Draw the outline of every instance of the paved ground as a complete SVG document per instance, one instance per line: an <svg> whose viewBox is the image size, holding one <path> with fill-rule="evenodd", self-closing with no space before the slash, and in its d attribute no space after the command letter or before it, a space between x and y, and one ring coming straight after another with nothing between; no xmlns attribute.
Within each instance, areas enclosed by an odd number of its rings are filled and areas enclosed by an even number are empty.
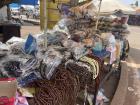
<svg viewBox="0 0 140 105"><path fill-rule="evenodd" d="M134 27L130 26L130 29L131 33L128 38L130 42L131 51L130 52L130 56L128 62L129 72L128 70L129 75L128 80L129 80L127 93L126 99L124 105L140 105L140 27Z"/></svg>

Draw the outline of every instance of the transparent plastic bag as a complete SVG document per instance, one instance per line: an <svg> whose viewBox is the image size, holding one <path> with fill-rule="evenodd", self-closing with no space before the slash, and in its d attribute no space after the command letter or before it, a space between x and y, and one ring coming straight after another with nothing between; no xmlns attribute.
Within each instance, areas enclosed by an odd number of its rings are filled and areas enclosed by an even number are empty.
<svg viewBox="0 0 140 105"><path fill-rule="evenodd" d="M0 57L7 55L7 54L9 51L10 50L9 46L1 42L0 43Z"/></svg>
<svg viewBox="0 0 140 105"><path fill-rule="evenodd" d="M47 45L47 34L42 34L40 35L36 38L37 42L38 50L41 51L45 49L46 49Z"/></svg>
<svg viewBox="0 0 140 105"><path fill-rule="evenodd" d="M8 51L9 50L9 46L1 42L0 43L0 50Z"/></svg>
<svg viewBox="0 0 140 105"><path fill-rule="evenodd" d="M18 43L11 44L10 47L10 53L16 55L20 55L24 54L22 50L22 46L25 44L22 42L16 42Z"/></svg>
<svg viewBox="0 0 140 105"><path fill-rule="evenodd" d="M49 78L49 81L55 71L56 67L58 67L62 60L60 58L56 57L52 59L48 59L47 61L49 61L45 63L47 63L46 71L45 69L45 74L48 80Z"/></svg>
<svg viewBox="0 0 140 105"><path fill-rule="evenodd" d="M60 65L63 58L63 56L58 52L53 49L52 49L48 51L47 51L45 55L45 59L44 57L43 62L46 66L44 69L46 70L44 70L45 78L46 78L50 80L52 76L55 71L56 67L58 67Z"/></svg>
<svg viewBox="0 0 140 105"><path fill-rule="evenodd" d="M96 100L96 105L103 105L104 102L109 102L109 100L104 94L104 90L102 89L101 88L98 92Z"/></svg>
<svg viewBox="0 0 140 105"><path fill-rule="evenodd" d="M64 47L68 48L68 51L72 53L73 57L77 60L83 56L87 54L87 50L84 45L85 44L75 42L71 40L64 40L62 43Z"/></svg>
<svg viewBox="0 0 140 105"><path fill-rule="evenodd" d="M66 37L69 38L71 37L68 29L67 24L66 26L67 19L61 19L54 27L53 29L56 33L57 31L60 32L64 33L68 36Z"/></svg>
<svg viewBox="0 0 140 105"><path fill-rule="evenodd" d="M13 44L18 43L21 42L19 43L24 43L25 41L26 40L18 37L13 36L15 37L13 37L6 42L6 44L10 45Z"/></svg>
<svg viewBox="0 0 140 105"><path fill-rule="evenodd" d="M26 62L24 64L20 65L20 69L21 69L23 73L22 72L22 76L26 76L27 75L31 72L33 72L38 66L39 68L38 59L34 58L32 58L30 59Z"/></svg>
<svg viewBox="0 0 140 105"><path fill-rule="evenodd" d="M77 60L84 56L88 53L86 48L83 46L85 45L79 44L77 45L72 48L72 52L75 59Z"/></svg>

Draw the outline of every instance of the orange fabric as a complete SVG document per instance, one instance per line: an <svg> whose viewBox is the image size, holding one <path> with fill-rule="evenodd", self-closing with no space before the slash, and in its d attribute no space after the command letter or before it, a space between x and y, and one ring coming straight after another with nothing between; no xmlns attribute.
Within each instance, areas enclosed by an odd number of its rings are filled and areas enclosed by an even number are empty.
<svg viewBox="0 0 140 105"><path fill-rule="evenodd" d="M83 40L84 44L89 45L87 46L92 46L94 43L92 39L88 38Z"/></svg>

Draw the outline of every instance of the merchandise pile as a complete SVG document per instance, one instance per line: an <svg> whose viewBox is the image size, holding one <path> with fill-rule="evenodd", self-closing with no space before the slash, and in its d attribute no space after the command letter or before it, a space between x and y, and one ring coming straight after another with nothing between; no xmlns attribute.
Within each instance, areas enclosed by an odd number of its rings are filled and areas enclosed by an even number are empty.
<svg viewBox="0 0 140 105"><path fill-rule="evenodd" d="M122 58L124 59L129 49L128 43L124 36L124 31L126 28L123 23L112 22L115 20L104 17L101 17L100 19L98 32L94 30L95 28L96 18L92 18L91 11L87 11L79 14L71 11L71 15L61 20L56 24L52 30L48 30L46 34L42 34L34 36L30 34L27 39L18 38L14 37L5 43L7 44L1 43L0 46L0 64L1 68L0 73L1 78L16 78L18 85L18 92L16 99L17 105L21 104L28 105L76 105L77 101L78 94L83 91L85 91L83 95L83 103L85 103L87 97L91 94L93 95L93 102L96 103L96 97L99 88L100 82L104 79L106 70L105 71L104 64L105 60L108 59L108 64L111 65ZM111 33L112 28L113 29L113 33Z"/></svg>
<svg viewBox="0 0 140 105"><path fill-rule="evenodd" d="M129 18L128 23L129 25L140 26L140 15L138 14L132 14L134 15L130 15Z"/></svg>

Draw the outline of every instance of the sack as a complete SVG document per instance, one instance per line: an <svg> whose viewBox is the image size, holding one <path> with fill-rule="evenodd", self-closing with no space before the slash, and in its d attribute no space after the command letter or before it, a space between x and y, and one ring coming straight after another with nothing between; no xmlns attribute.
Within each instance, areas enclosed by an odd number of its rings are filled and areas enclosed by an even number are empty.
<svg viewBox="0 0 140 105"><path fill-rule="evenodd" d="M0 105L14 105L15 104L15 100L17 88L17 82L15 78L1 78L0 81Z"/></svg>

